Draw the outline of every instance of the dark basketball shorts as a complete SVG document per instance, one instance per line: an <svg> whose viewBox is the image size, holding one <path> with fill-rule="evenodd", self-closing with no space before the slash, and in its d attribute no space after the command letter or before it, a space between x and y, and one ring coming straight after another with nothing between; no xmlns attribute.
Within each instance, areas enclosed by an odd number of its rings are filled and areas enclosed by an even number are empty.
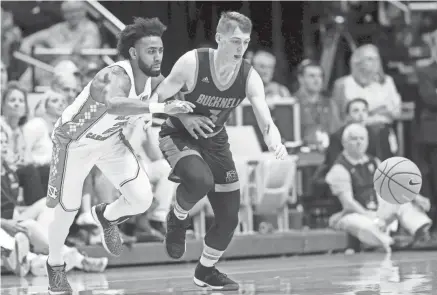
<svg viewBox="0 0 437 295"><path fill-rule="evenodd" d="M208 165L213 175L215 183L215 192L230 192L240 189L239 180L232 154L229 147L228 136L224 128L216 135L212 137L195 139L185 130L178 130L164 125L160 134L159 143L160 148L172 168L169 179L175 182L179 182L180 177L174 173L174 168L181 158L191 155L196 155L201 157ZM190 170L190 167L185 168Z"/></svg>

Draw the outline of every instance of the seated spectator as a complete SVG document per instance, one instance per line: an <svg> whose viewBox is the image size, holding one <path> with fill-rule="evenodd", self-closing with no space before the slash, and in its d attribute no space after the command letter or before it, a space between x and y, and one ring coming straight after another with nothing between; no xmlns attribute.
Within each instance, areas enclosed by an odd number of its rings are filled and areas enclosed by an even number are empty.
<svg viewBox="0 0 437 295"><path fill-rule="evenodd" d="M51 134L54 128L56 122L64 110L67 106L66 98L61 94L52 91L48 91L45 96L36 106L35 117L29 120L23 127L23 131L30 154L30 160L33 165L38 168L41 177L44 190L46 193L49 177L50 163L51 159L53 144L52 146Z"/></svg>
<svg viewBox="0 0 437 295"><path fill-rule="evenodd" d="M389 146L388 138L379 136L380 134L370 126L365 125L368 115L368 102L361 98L356 98L349 101L346 105L346 111L347 115L345 121L345 125L332 134L329 139L329 145L325 154L325 164L328 169L332 166L334 162L344 149L342 142L342 137L344 130L349 124L356 123L361 124L366 127L369 135L369 144L366 153L379 159L385 160L382 150L386 150Z"/></svg>
<svg viewBox="0 0 437 295"><path fill-rule="evenodd" d="M264 84L266 99L273 98L290 98L291 95L287 87L278 83L273 80L276 64L276 57L272 54L268 52L263 50L259 50L253 55L252 60L252 64L254 68L259 74Z"/></svg>
<svg viewBox="0 0 437 295"><path fill-rule="evenodd" d="M430 207L429 201L420 195L412 202L397 206L386 202L378 196L373 187L373 175L379 163L378 159L367 154L368 136L366 128L359 124L351 124L345 128L342 139L344 150L339 156L327 175L326 180L335 196L337 196L342 206L342 211L335 214L329 219L330 226L336 229L345 231L354 236L364 244L375 247L381 247L390 252L390 246L394 244L394 241L387 231L387 227L395 218L405 230L415 238L415 241L429 240L429 229L432 222L425 213Z"/></svg>
<svg viewBox="0 0 437 295"><path fill-rule="evenodd" d="M359 97L363 98L369 103L369 115L366 121L367 125L372 126L380 132L381 136L385 136L389 139L390 145L390 149L384 152L384 159L393 156L397 151L398 147L395 135L391 127L392 122L399 117L401 113L401 98L397 90L392 77L384 74L381 60L378 49L373 44L367 44L356 49L350 60L351 74L337 80L334 85L333 98L337 104L341 113L341 118L345 120L345 106L349 100Z"/></svg>
<svg viewBox="0 0 437 295"><path fill-rule="evenodd" d="M20 185L23 189L24 204L30 205L44 197L46 193L43 188L40 174L38 170L33 164L29 147L27 144L27 139L24 134L23 127L26 122L29 112L27 98L27 92L20 86L18 82L13 81L8 84L2 95L2 107L1 112L0 125L2 132L6 134L10 143L7 147L1 147L7 149L8 153L6 161L12 166L18 175Z"/></svg>
<svg viewBox="0 0 437 295"><path fill-rule="evenodd" d="M61 11L65 21L54 25L46 29L37 32L24 38L20 50L29 55L33 46L42 46L50 48L68 48L76 51L87 48L100 48L101 44L101 38L98 26L93 22L87 18L86 11L83 1L64 1L61 6ZM82 63L85 64L93 60L94 58L77 56L74 61L78 65Z"/></svg>
<svg viewBox="0 0 437 295"><path fill-rule="evenodd" d="M304 144L315 149L323 151L329 145L329 135L339 128L341 124L337 107L333 101L322 93L323 89L323 71L320 65L310 60L304 60L299 65L298 70L299 90L292 95L297 98L300 104L301 132Z"/></svg>
<svg viewBox="0 0 437 295"><path fill-rule="evenodd" d="M20 78L20 83L23 87L29 91L32 91L33 86L43 86L49 89L56 76L63 75L75 75L76 79L80 79L80 72L78 68L75 63L70 60L66 59L58 62L54 62L54 68L53 73L35 67L35 75L33 75L32 71L29 69L24 72Z"/></svg>
<svg viewBox="0 0 437 295"><path fill-rule="evenodd" d="M8 165L3 156L7 154L7 148L6 151L2 156L1 197L1 214L0 225L3 230L12 237L16 236L17 232L24 232L29 239L34 251L33 253L29 253L28 258L31 270L34 275L46 275L46 270L45 263L46 263L48 251L48 232L49 228L48 223L54 216L54 209L46 208L44 198L30 206L22 209L19 214L17 206L18 192L18 178L13 168ZM108 262L108 258L95 258L85 257L75 248L64 246L63 254L69 270L75 267L85 271L100 272L106 268ZM2 147L7 147L10 143L5 133L1 133L1 139ZM34 254L44 254L42 257Z"/></svg>
<svg viewBox="0 0 437 295"><path fill-rule="evenodd" d="M51 83L51 89L56 92L63 94L67 98L67 102L69 106L73 101L74 101L81 90L81 82L78 76L70 72L60 72L55 74Z"/></svg>

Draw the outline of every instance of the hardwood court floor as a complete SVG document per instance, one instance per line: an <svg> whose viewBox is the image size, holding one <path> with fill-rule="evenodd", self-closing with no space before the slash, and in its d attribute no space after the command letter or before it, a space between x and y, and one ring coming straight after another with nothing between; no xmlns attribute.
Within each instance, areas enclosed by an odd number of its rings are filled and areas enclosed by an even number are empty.
<svg viewBox="0 0 437 295"><path fill-rule="evenodd" d="M79 272L70 272L69 277L76 294L84 295L125 294L142 294L146 295L157 294L215 294L263 294L274 295L279 294L324 295L345 294L367 295L382 294L386 295L437 294L437 252L398 252L389 257L381 253L368 253L346 256L342 254L328 255L315 255L290 257L226 261L219 263L218 268L242 284L240 290L236 292L212 292L196 287L192 281L192 275L195 264L181 264L116 268L108 269L104 274L90 274ZM47 277L38 278L30 276L21 279L14 276L2 276L1 295L38 294L47 294Z"/></svg>

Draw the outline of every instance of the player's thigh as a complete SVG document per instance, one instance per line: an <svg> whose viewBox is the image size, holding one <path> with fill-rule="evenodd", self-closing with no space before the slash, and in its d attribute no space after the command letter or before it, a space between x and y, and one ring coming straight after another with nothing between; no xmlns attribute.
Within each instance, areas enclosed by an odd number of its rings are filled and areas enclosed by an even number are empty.
<svg viewBox="0 0 437 295"><path fill-rule="evenodd" d="M215 184L214 189L215 192L231 192L236 191L240 189L240 185L239 178L236 168L235 163L233 159L231 151L227 148L223 148L222 150L214 151L203 151L202 156L205 161L208 165L213 175Z"/></svg>
<svg viewBox="0 0 437 295"><path fill-rule="evenodd" d="M159 146L165 158L171 167L170 175L170 179L179 182L180 175L175 175L174 170L179 160L187 156L194 155L201 157L200 148L192 142L192 140L187 136L177 133L169 135L159 138Z"/></svg>
<svg viewBox="0 0 437 295"><path fill-rule="evenodd" d="M81 146L76 142L62 141L54 135L53 142L54 142L48 187L47 198L47 207L54 208L59 203L65 211L76 211L80 209L81 203L83 186L85 178L91 170L97 158L97 150Z"/></svg>

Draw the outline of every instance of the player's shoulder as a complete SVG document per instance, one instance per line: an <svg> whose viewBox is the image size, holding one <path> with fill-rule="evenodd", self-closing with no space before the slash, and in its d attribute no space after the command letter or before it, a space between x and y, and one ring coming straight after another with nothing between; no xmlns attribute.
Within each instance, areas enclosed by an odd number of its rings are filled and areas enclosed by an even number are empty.
<svg viewBox="0 0 437 295"><path fill-rule="evenodd" d="M131 83L130 78L128 74L124 68L122 66L114 64L114 65L109 66L102 69L95 75L91 84L92 85L96 86L101 84L103 85L107 84L112 81L117 81L123 84L127 84L130 86Z"/></svg>
<svg viewBox="0 0 437 295"><path fill-rule="evenodd" d="M151 87L152 91L165 79L165 75L164 77L161 73L159 76L155 77L151 77Z"/></svg>

